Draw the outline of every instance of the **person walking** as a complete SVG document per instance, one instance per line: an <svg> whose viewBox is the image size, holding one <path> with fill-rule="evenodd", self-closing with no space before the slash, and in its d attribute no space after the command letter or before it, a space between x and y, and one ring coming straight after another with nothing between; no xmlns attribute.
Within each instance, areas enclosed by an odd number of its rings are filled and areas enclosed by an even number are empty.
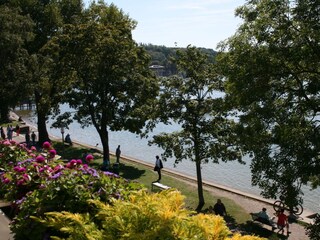
<svg viewBox="0 0 320 240"><path fill-rule="evenodd" d="M31 136L32 141L32 145L35 145L36 137L36 135L33 130Z"/></svg>
<svg viewBox="0 0 320 240"><path fill-rule="evenodd" d="M30 146L30 135L28 130L25 135L25 139L26 145L29 149Z"/></svg>
<svg viewBox="0 0 320 240"><path fill-rule="evenodd" d="M8 125L7 130L7 136L8 140L10 140L11 141L13 137L13 130L12 125Z"/></svg>
<svg viewBox="0 0 320 240"><path fill-rule="evenodd" d="M15 129L17 137L18 136L20 135L20 126L17 124Z"/></svg>
<svg viewBox="0 0 320 240"><path fill-rule="evenodd" d="M284 209L281 209L279 213L278 211L277 218L278 216L277 225L279 230L278 233L281 232L281 234L284 234L284 230L286 227L287 235L291 234L290 233L289 228L288 218L287 215L284 214Z"/></svg>
<svg viewBox="0 0 320 240"><path fill-rule="evenodd" d="M158 155L156 157L155 168L154 166L154 171L157 171L158 175L158 180L154 181L156 182L160 182L161 178L161 169L163 168L163 164L161 159L160 159Z"/></svg>
<svg viewBox="0 0 320 240"><path fill-rule="evenodd" d="M6 136L4 132L4 131L3 127L0 127L0 131L1 137L4 141L6 137Z"/></svg>
<svg viewBox="0 0 320 240"><path fill-rule="evenodd" d="M116 150L116 162L119 163L120 159L121 152L120 147L120 146L119 144Z"/></svg>

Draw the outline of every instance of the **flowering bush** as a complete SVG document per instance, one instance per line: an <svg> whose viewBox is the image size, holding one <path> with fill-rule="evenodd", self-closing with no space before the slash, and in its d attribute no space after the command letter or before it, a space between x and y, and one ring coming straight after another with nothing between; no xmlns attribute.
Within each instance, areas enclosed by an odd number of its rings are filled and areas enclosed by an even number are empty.
<svg viewBox="0 0 320 240"><path fill-rule="evenodd" d="M8 148L19 158L14 161L9 155L9 159L5 154L1 155L1 160L6 166L0 174L0 194L2 198L13 203L16 211L16 215L11 224L11 230L15 235L15 239L42 239L49 230L35 222L30 217L31 215L42 216L45 212L52 211L68 211L76 213L81 213L90 211L87 201L90 199L95 199L105 202L109 202L111 198L126 199L130 191L141 188L141 185L134 183L130 183L114 174L93 169L79 159L73 159L66 163L62 161L48 142L43 143L43 152L40 154L19 145L13 142L7 143L0 142L1 148ZM93 161L92 155L87 161ZM11 163L7 163L8 159Z"/></svg>
<svg viewBox="0 0 320 240"><path fill-rule="evenodd" d="M5 141L0 141L0 163L1 169L0 167L0 172L6 171L8 167L10 167L16 163L20 159L24 159L35 149L29 150L27 149L25 144L19 144L14 141L4 140Z"/></svg>
<svg viewBox="0 0 320 240"><path fill-rule="evenodd" d="M58 161L59 157L56 153L54 149L52 149L50 143L46 142L46 148L43 153L39 154L37 153L35 148L27 149L25 145L16 143L13 141L0 141L0 148L5 151L0 157L2 165L4 166L3 170L0 174L0 197L10 202L14 202L24 197L30 191L36 189L49 180L56 174L64 168L62 161Z"/></svg>

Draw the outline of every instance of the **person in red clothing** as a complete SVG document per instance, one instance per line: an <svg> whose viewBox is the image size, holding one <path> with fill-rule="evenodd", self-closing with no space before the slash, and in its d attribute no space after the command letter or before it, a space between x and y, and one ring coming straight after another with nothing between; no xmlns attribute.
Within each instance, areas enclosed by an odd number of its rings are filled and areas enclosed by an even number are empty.
<svg viewBox="0 0 320 240"><path fill-rule="evenodd" d="M277 225L280 230L279 229L278 234L280 231L283 235L284 232L285 227L287 231L287 236L290 232L289 231L289 227L288 218L284 213L284 209L281 209L279 213L278 211L277 218L278 216Z"/></svg>

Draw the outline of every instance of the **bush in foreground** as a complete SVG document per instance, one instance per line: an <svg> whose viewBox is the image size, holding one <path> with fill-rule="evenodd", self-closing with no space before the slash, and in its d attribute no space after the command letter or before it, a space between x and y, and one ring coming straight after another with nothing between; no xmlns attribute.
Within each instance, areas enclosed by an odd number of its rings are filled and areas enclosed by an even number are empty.
<svg viewBox="0 0 320 240"><path fill-rule="evenodd" d="M67 212L56 212L46 213L44 218L34 218L42 224L55 229L61 234L65 234L65 238L56 237L50 236L54 239L61 239L76 240L80 239L109 240L117 239L136 240L146 239L151 240L204 239L222 239L257 240L262 238L251 236L241 236L238 234L233 235L226 225L222 217L210 214L196 214L195 212L188 210L184 207L184 198L177 190L169 190L154 194L149 194L144 190L132 192L128 200L113 199L112 204L106 204L96 200L89 200L90 204L96 209L96 215L90 213L78 214Z"/></svg>

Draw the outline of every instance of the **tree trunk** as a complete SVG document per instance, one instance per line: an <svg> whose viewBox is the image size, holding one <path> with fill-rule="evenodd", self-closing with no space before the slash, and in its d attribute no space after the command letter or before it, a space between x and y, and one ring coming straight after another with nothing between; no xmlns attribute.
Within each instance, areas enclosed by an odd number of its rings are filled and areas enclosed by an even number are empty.
<svg viewBox="0 0 320 240"><path fill-rule="evenodd" d="M37 111L37 117L38 135L38 140L40 147L46 141L50 141L50 139L47 130L46 125L46 121L47 117L44 113Z"/></svg>
<svg viewBox="0 0 320 240"><path fill-rule="evenodd" d="M41 106L40 105L40 101L41 97L39 93L35 92L35 98L37 117L38 136L38 140L40 147L46 141L50 141L46 126L47 114L48 113L43 111Z"/></svg>
<svg viewBox="0 0 320 240"><path fill-rule="evenodd" d="M109 143L108 132L105 127L104 130L102 127L102 130L98 131L102 143L103 151L103 163L102 170L109 170L110 166L110 162L109 147Z"/></svg>
<svg viewBox="0 0 320 240"><path fill-rule="evenodd" d="M196 167L197 179L198 191L198 195L199 201L198 205L196 209L197 212L200 212L205 203L203 193L202 177L201 168L201 161L196 160Z"/></svg>
<svg viewBox="0 0 320 240"><path fill-rule="evenodd" d="M4 123L7 122L8 122L9 118L8 120L9 107L5 104L1 104L0 109L0 122Z"/></svg>

